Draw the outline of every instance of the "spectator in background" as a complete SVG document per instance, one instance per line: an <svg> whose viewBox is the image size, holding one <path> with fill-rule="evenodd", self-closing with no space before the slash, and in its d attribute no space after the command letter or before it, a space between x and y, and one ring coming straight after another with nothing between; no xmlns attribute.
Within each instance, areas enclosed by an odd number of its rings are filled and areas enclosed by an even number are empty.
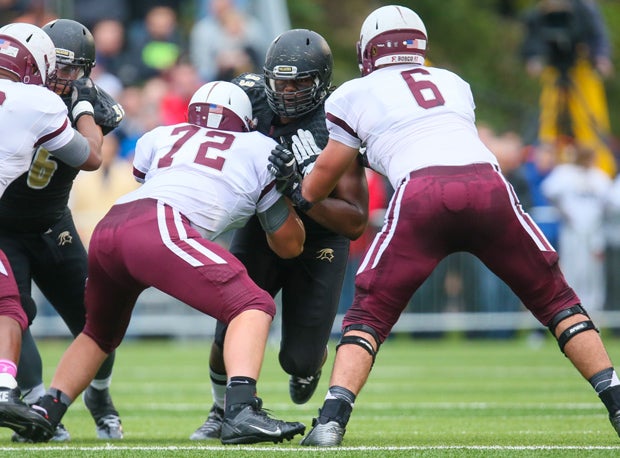
<svg viewBox="0 0 620 458"><path fill-rule="evenodd" d="M197 72L194 66L188 62L179 62L166 73L165 78L168 84L168 90L161 102L161 118L162 124L167 125L177 124L186 120L187 112L187 107L191 98L194 93L201 85L201 81Z"/></svg>
<svg viewBox="0 0 620 458"><path fill-rule="evenodd" d="M97 23L105 19L114 20L124 23L128 20L129 13L128 8L130 2L123 0L80 0L73 2L74 15L76 20L85 25L88 29L92 30ZM130 3L136 2L134 0Z"/></svg>
<svg viewBox="0 0 620 458"><path fill-rule="evenodd" d="M592 310L602 310L605 297L605 286L604 255L605 243L603 223L606 203L612 182L608 175L595 164L595 153L592 148L576 144L571 162L557 165L541 184L542 192L559 211L561 218L558 249L562 269L567 280L573 287L581 299Z"/></svg>
<svg viewBox="0 0 620 458"><path fill-rule="evenodd" d="M524 19L526 28L522 51L528 73L532 76L540 77L542 88L540 98L539 141L560 145L574 141L594 149L596 156L596 164L611 176L616 174L616 162L609 146L610 125L606 97L602 79L612 75L613 67L610 57L610 46L604 21L595 0L540 0L534 8L528 11ZM557 151L562 154L564 149Z"/></svg>
<svg viewBox="0 0 620 458"><path fill-rule="evenodd" d="M557 164L557 154L554 146L549 144L532 145L526 155L526 159L523 168L529 187L529 193L531 197L531 206L529 212L533 219L539 227L551 245L557 248L560 222L560 218L558 210L552 205L543 193L541 189L541 184Z"/></svg>
<svg viewBox="0 0 620 458"><path fill-rule="evenodd" d="M48 3L44 0L30 0L22 3L22 14L18 15L12 22L22 22L36 25L36 26L40 27L57 18L57 14L50 8L48 8Z"/></svg>
<svg viewBox="0 0 620 458"><path fill-rule="evenodd" d="M617 175L613 182L608 194L605 218L605 230L606 240L605 259L606 283L605 310L617 312L620 311L620 283L617 279L618 272L620 272L620 175ZM615 336L620 335L620 326L616 325L612 327Z"/></svg>
<svg viewBox="0 0 620 458"><path fill-rule="evenodd" d="M195 65L202 81L210 81L216 79L229 80L244 72L259 72L264 59L266 50L272 38L265 33L261 25L254 17L246 15L236 6L233 0L210 0L210 14L194 24L190 32L189 49L191 62Z"/></svg>
<svg viewBox="0 0 620 458"><path fill-rule="evenodd" d="M160 76L166 71L173 67L184 52L184 45L177 22L177 12L169 6L155 6L149 9L143 21L134 23L127 36L127 65L129 74L125 76L125 84L141 84L151 77Z"/></svg>
<svg viewBox="0 0 620 458"><path fill-rule="evenodd" d="M254 16L259 20L268 36L276 36L291 28L289 14L286 0L253 0L248 2L247 8L246 12Z"/></svg>
<svg viewBox="0 0 620 458"><path fill-rule="evenodd" d="M96 45L96 53L97 71L109 73L115 75L125 85L131 76L130 72L125 70L125 66L127 60L124 49L125 45L125 29L123 23L117 19L103 19L95 24L92 31Z"/></svg>
<svg viewBox="0 0 620 458"><path fill-rule="evenodd" d="M0 0L0 24L5 24L12 23L22 14L25 9L24 4L25 0Z"/></svg>

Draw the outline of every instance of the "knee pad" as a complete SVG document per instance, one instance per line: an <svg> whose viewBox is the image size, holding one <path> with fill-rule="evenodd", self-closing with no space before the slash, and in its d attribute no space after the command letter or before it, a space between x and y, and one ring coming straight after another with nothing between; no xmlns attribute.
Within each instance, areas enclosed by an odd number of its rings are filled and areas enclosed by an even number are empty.
<svg viewBox="0 0 620 458"><path fill-rule="evenodd" d="M563 331L557 338L560 349L564 354L564 348L568 341L582 332L592 330L599 331L591 320L586 320L573 324ZM580 304L560 311L553 317L548 327L555 338L555 329L560 322L569 317L578 314L582 314L589 318L588 314Z"/></svg>
<svg viewBox="0 0 620 458"><path fill-rule="evenodd" d="M350 344L357 345L366 350L372 356L372 362L373 366L380 346L380 341L374 329L364 324L354 324L348 326L343 329L343 336L337 346L336 351L341 345ZM368 333L373 336L377 349L375 352L371 342L365 338L357 335L345 336L345 333L352 330L356 330Z"/></svg>

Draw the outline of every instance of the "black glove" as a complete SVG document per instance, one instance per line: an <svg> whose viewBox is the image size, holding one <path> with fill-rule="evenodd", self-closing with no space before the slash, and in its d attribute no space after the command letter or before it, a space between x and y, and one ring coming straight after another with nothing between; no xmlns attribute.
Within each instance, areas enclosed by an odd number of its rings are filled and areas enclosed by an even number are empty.
<svg viewBox="0 0 620 458"><path fill-rule="evenodd" d="M268 169L276 177L276 189L281 193L290 199L294 206L305 212L311 209L313 204L309 202L302 196L301 191L302 178L297 169L297 163L292 152L281 145L277 145L272 151L269 157L269 162Z"/></svg>
<svg viewBox="0 0 620 458"><path fill-rule="evenodd" d="M104 136L116 128L124 118L124 108L118 103L106 92L100 88L96 86L97 95L97 99L94 105L94 113L95 123L101 127Z"/></svg>
<svg viewBox="0 0 620 458"><path fill-rule="evenodd" d="M94 116L94 106L97 100L97 91L94 84L90 78L86 77L72 81L71 108L71 113L74 123L77 123L79 117L86 114Z"/></svg>

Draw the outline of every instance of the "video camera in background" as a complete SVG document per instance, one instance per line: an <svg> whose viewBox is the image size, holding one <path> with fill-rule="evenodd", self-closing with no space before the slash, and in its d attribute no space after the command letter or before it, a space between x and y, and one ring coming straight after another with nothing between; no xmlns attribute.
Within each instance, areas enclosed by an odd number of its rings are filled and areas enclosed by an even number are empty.
<svg viewBox="0 0 620 458"><path fill-rule="evenodd" d="M546 46L546 56L548 64L559 70L561 74L565 76L569 69L575 64L582 47L587 45L589 29L592 25L588 13L580 0L547 0L543 6L540 20L541 28L541 34Z"/></svg>

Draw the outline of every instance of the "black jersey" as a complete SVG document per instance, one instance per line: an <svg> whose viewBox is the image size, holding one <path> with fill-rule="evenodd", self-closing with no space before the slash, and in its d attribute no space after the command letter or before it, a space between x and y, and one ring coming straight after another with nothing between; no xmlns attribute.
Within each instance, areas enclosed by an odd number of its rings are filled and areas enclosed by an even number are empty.
<svg viewBox="0 0 620 458"><path fill-rule="evenodd" d="M16 179L9 185L0 199L0 230L17 233L44 232L50 228L64 216L74 180L80 170L66 164L52 156L45 148L39 147L35 152L29 170ZM124 112L122 107L108 94L97 86L98 98L94 106L95 114L95 120L105 134L116 128L123 118ZM71 101L70 96L62 98L70 112Z"/></svg>
<svg viewBox="0 0 620 458"><path fill-rule="evenodd" d="M252 73L244 73L231 81L245 90L251 101L253 110L253 116L257 123L257 130L262 133L271 137L290 150L292 146L292 136L296 134L298 129L310 130L318 147L322 149L326 146L328 139L328 131L326 127L324 105L323 103L309 113L286 124L281 123L278 116L273 112L268 103L264 87L265 81L263 75ZM305 225L307 235L326 233L334 235L334 233L320 225L302 212L298 212Z"/></svg>

